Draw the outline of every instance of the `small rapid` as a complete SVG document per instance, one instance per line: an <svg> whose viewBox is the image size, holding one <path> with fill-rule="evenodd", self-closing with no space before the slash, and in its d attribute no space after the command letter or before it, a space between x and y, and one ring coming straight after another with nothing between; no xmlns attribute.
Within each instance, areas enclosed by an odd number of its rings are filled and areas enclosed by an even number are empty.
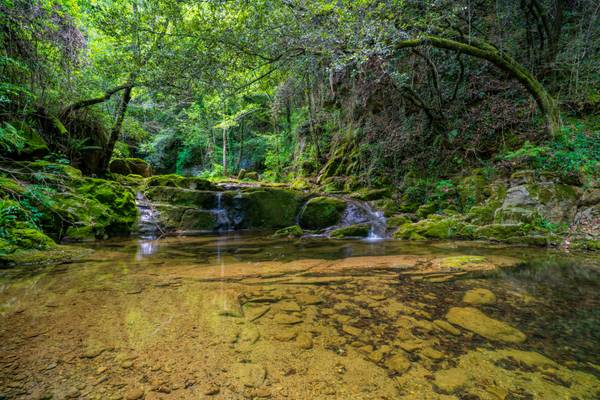
<svg viewBox="0 0 600 400"><path fill-rule="evenodd" d="M161 236L163 232L160 227L158 218L159 214L152 205L150 201L146 198L142 192L138 191L136 194L135 202L139 212L139 217L136 230L139 238L146 240L154 240Z"/></svg>

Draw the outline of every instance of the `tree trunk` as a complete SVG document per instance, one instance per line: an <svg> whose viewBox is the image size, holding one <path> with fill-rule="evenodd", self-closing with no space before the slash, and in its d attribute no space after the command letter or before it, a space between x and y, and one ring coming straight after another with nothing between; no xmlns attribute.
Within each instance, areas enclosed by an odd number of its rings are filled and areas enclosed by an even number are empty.
<svg viewBox="0 0 600 400"><path fill-rule="evenodd" d="M136 77L131 77L129 81L131 84L124 89L122 97L117 110L115 122L111 131L110 138L105 150L99 172L106 172L108 168L116 143L120 136L125 115L132 96L133 81Z"/></svg>
<svg viewBox="0 0 600 400"><path fill-rule="evenodd" d="M223 146L222 157L223 175L227 177L227 129L223 127L222 134L222 138Z"/></svg>
<svg viewBox="0 0 600 400"><path fill-rule="evenodd" d="M241 163L243 158L244 144L244 125L242 122L240 125L240 145L236 170L236 171L240 171Z"/></svg>
<svg viewBox="0 0 600 400"><path fill-rule="evenodd" d="M500 51L491 45L474 39L470 39L469 43L466 43L433 35L426 35L420 38L408 40L404 40L397 43L396 49L400 49L417 47L423 45L430 45L434 47L456 51L478 58L486 60L508 73L515 79L520 82L525 89L534 97L540 110L545 118L546 126L549 134L553 136L557 134L560 126L559 117L559 111L555 100L545 89L543 85L523 66L507 54Z"/></svg>

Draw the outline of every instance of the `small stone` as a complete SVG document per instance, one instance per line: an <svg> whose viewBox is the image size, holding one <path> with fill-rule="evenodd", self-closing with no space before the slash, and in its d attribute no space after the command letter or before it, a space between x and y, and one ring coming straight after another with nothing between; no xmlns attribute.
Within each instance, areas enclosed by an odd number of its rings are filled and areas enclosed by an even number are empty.
<svg viewBox="0 0 600 400"><path fill-rule="evenodd" d="M464 370L457 368L453 368L446 370L442 370L435 373L434 385L443 393L449 394L453 393L459 389L466 385L467 381L468 375Z"/></svg>
<svg viewBox="0 0 600 400"><path fill-rule="evenodd" d="M444 358L444 353L441 352L431 347L426 347L421 350L419 354L420 354L430 359L435 360L439 360L443 358Z"/></svg>
<svg viewBox="0 0 600 400"><path fill-rule="evenodd" d="M472 289L466 292L463 298L463 302L472 305L493 304L496 302L496 297L494 293L487 289L483 288L478 288L476 289Z"/></svg>
<svg viewBox="0 0 600 400"><path fill-rule="evenodd" d="M490 318L476 308L468 307L451 307L445 318L450 322L464 328L488 339L493 340L511 343L523 343L526 339L526 335L515 328L501 321Z"/></svg>
<svg viewBox="0 0 600 400"><path fill-rule="evenodd" d="M311 349L313 346L313 341L311 335L307 333L301 333L297 336L296 340L296 344L297 344L299 348L306 350Z"/></svg>
<svg viewBox="0 0 600 400"><path fill-rule="evenodd" d="M143 399L145 395L144 389L140 388L131 388L125 395L125 399L128 400L136 400Z"/></svg>
<svg viewBox="0 0 600 400"><path fill-rule="evenodd" d="M385 365L391 370L396 373L401 374L405 372L410 368L411 364L409 360L402 354L396 354L386 361Z"/></svg>
<svg viewBox="0 0 600 400"><path fill-rule="evenodd" d="M256 364L244 363L237 363L232 366L232 372L233 376L237 378L244 386L256 388L262 386L266 377L266 372L265 368L260 365Z"/></svg>
<svg viewBox="0 0 600 400"><path fill-rule="evenodd" d="M204 394L210 396L218 394L220 392L220 388L214 384L211 384L204 392Z"/></svg>
<svg viewBox="0 0 600 400"><path fill-rule="evenodd" d="M294 330L288 329L284 329L286 330L282 330L275 332L274 337L276 340L280 341L285 342L293 340L297 336L297 332Z"/></svg>
<svg viewBox="0 0 600 400"><path fill-rule="evenodd" d="M362 335L362 330L353 326L349 325L343 325L342 327L342 331L348 334L353 336L357 336L357 337Z"/></svg>
<svg viewBox="0 0 600 400"><path fill-rule="evenodd" d="M101 374L107 371L108 369L107 367L103 366L99 367L98 367L96 371L97 374Z"/></svg>
<svg viewBox="0 0 600 400"><path fill-rule="evenodd" d="M257 306L253 306L245 307L244 310L244 315L250 322L257 320L266 314L271 308L269 305L261 305Z"/></svg>
<svg viewBox="0 0 600 400"><path fill-rule="evenodd" d="M244 343L254 344L258 341L260 337L260 333L257 327L253 324L249 324L249 325L243 327L241 333L239 337L240 341Z"/></svg>
<svg viewBox="0 0 600 400"><path fill-rule="evenodd" d="M296 297L297 301L305 305L316 305L320 304L324 302L322 298L316 295L306 294L298 294Z"/></svg>
<svg viewBox="0 0 600 400"><path fill-rule="evenodd" d="M98 357L101 354L105 351L108 350L106 347L89 347L91 348L86 349L81 356L81 358L86 358L90 359Z"/></svg>
<svg viewBox="0 0 600 400"><path fill-rule="evenodd" d="M278 307L282 310L288 312L299 312L301 311L301 307L294 301L286 301L278 303Z"/></svg>
<svg viewBox="0 0 600 400"><path fill-rule="evenodd" d="M291 325L298 324L302 322L302 319L294 315L292 315L281 313L279 313L274 316L273 321L278 324L287 325Z"/></svg>
<svg viewBox="0 0 600 400"><path fill-rule="evenodd" d="M446 321L442 320L434 320L433 323L434 325L442 330L447 332L453 335L460 335L460 330L455 327Z"/></svg>
<svg viewBox="0 0 600 400"><path fill-rule="evenodd" d="M129 360L125 361L123 361L120 366L125 369L128 369L133 367L133 362Z"/></svg>

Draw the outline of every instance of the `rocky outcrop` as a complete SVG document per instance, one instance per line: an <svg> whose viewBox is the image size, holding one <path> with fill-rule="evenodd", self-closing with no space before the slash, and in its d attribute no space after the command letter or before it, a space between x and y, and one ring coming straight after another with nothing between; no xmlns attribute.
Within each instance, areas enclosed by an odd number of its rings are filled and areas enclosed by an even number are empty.
<svg viewBox="0 0 600 400"><path fill-rule="evenodd" d="M322 229L336 224L340 222L347 205L343 200L332 197L316 197L309 200L304 207L300 215L300 223L302 227L309 229Z"/></svg>
<svg viewBox="0 0 600 400"><path fill-rule="evenodd" d="M388 219L388 228L394 230L394 237L407 240L446 239L477 239L545 246L551 245L585 249L600 249L600 191L596 188L584 190L580 187L571 185L548 173L538 174L533 171L520 171L513 174L507 179L487 180L475 170L475 174L456 182L456 195L443 200L434 198L429 202L419 206L412 203L402 204L409 199L402 195L399 208L413 210L414 214L397 214Z"/></svg>
<svg viewBox="0 0 600 400"><path fill-rule="evenodd" d="M112 160L109 165L109 171L116 174L127 175L131 174L138 175L144 177L148 177L152 175L152 170L150 165L145 161L141 159L137 158L118 158Z"/></svg>

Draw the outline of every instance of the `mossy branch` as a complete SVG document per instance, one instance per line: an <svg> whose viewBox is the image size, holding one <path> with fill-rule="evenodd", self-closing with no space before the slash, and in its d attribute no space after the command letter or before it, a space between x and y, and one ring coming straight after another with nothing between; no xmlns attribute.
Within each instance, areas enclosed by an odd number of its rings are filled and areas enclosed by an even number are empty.
<svg viewBox="0 0 600 400"><path fill-rule="evenodd" d="M445 49L455 51L488 61L507 73L522 84L525 89L534 97L546 121L546 127L549 133L553 136L558 133L559 125L559 111L555 100L545 89L543 85L523 66L507 54L499 50L493 46L480 40L470 39L468 43L455 40L434 35L425 35L419 38L400 41L395 46L397 50L408 48L412 48L424 45L430 45L437 48Z"/></svg>

